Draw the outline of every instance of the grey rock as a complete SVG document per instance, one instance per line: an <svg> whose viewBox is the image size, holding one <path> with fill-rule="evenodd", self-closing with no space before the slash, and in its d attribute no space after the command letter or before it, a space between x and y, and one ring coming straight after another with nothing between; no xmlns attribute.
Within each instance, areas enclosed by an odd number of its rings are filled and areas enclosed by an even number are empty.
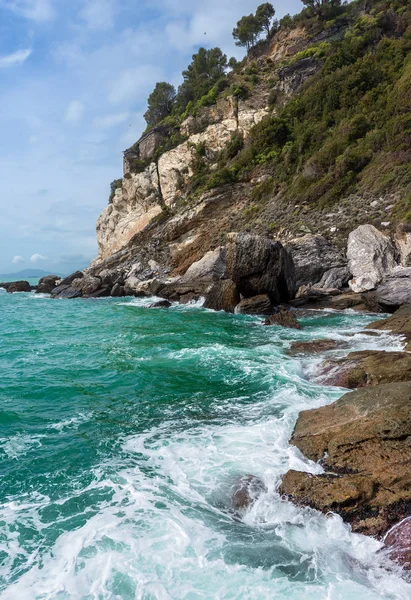
<svg viewBox="0 0 411 600"><path fill-rule="evenodd" d="M86 274L82 278L74 279L71 285L74 289L78 289L82 291L82 296L84 297L89 296L95 293L101 286L101 279L98 277L94 277L90 275Z"/></svg>
<svg viewBox="0 0 411 600"><path fill-rule="evenodd" d="M25 292L30 292L32 288L29 282L25 281L15 281L17 282L12 282L7 285L6 289L8 293Z"/></svg>
<svg viewBox="0 0 411 600"><path fill-rule="evenodd" d="M348 283L352 276L350 271L346 265L342 267L334 267L325 272L321 279L316 286L316 287L324 289L341 289L345 287Z"/></svg>
<svg viewBox="0 0 411 600"><path fill-rule="evenodd" d="M61 281L60 285L63 286L67 286L72 284L75 279L80 279L84 277L84 273L81 271L76 271Z"/></svg>
<svg viewBox="0 0 411 600"><path fill-rule="evenodd" d="M377 287L375 291L363 295L364 299L368 308L375 311L382 310L390 313L395 311L403 305L411 303L411 278L404 278L400 277L396 278L392 277Z"/></svg>
<svg viewBox="0 0 411 600"><path fill-rule="evenodd" d="M192 264L182 278L182 282L184 283L196 281L215 281L224 278L226 269L225 260L225 247L220 247L215 250L206 253L202 259Z"/></svg>
<svg viewBox="0 0 411 600"><path fill-rule="evenodd" d="M295 293L295 270L292 257L279 242L275 242L265 237L244 233L231 233L227 236L226 259L228 277L236 283L241 294L246 298L266 294L270 297L273 304L277 305L281 302L286 302L293 298Z"/></svg>
<svg viewBox="0 0 411 600"><path fill-rule="evenodd" d="M149 305L149 308L153 309L162 308L170 308L172 305L172 303L167 300L159 300L161 301L157 301Z"/></svg>
<svg viewBox="0 0 411 600"><path fill-rule="evenodd" d="M347 268L347 260L327 239L320 235L309 234L302 237L292 240L285 245L286 248L291 255L294 261L297 287L310 284L314 285L320 282L325 274L329 273L331 278L335 275L334 269ZM324 282L320 287L337 287L332 285L324 285Z"/></svg>
<svg viewBox="0 0 411 600"><path fill-rule="evenodd" d="M112 287L111 292L111 296L114 297L122 297L125 295L125 291L123 286L122 286L118 283L117 283Z"/></svg>
<svg viewBox="0 0 411 600"><path fill-rule="evenodd" d="M69 285L63 285L61 284L51 292L51 296L54 298L74 299L82 296L82 292L81 289L76 289Z"/></svg>
<svg viewBox="0 0 411 600"><path fill-rule="evenodd" d="M379 231L373 225L363 225L350 233L348 240L347 256L349 261L349 268L354 277L349 284L352 290L357 293L364 292L374 289L396 265L395 259L396 255L395 247L390 238Z"/></svg>
<svg viewBox="0 0 411 600"><path fill-rule="evenodd" d="M274 311L274 307L268 295L261 295L250 298L245 298L236 306L235 311L237 314L254 315L272 315Z"/></svg>

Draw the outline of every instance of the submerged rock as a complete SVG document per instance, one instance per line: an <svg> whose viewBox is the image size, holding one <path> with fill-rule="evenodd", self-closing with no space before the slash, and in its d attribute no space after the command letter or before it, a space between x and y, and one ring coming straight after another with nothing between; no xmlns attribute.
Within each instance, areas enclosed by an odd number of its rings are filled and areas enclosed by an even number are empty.
<svg viewBox="0 0 411 600"><path fill-rule="evenodd" d="M274 311L274 307L268 295L261 295L250 298L246 298L240 301L238 305L236 306L235 311L237 314L254 315L272 315Z"/></svg>
<svg viewBox="0 0 411 600"><path fill-rule="evenodd" d="M267 491L267 489L263 481L259 478L253 475L245 475L236 481L231 488L231 508L238 512L242 512L251 507L260 496Z"/></svg>
<svg viewBox="0 0 411 600"><path fill-rule="evenodd" d="M384 538L385 545L389 550L388 555L390 559L398 563L407 570L411 570L411 517L408 517L395 525L390 529Z"/></svg>
<svg viewBox="0 0 411 600"><path fill-rule="evenodd" d="M300 413L291 440L310 460L321 461L325 470L324 475L314 475L290 470L284 478L279 491L298 504L310 506L326 513L330 511L340 514L356 532L381 536L394 524L411 513L411 475L409 471L411 456L411 382L380 385L358 390L345 395L332 405Z"/></svg>
<svg viewBox="0 0 411 600"><path fill-rule="evenodd" d="M293 260L282 244L261 236L244 233L230 233L227 237L227 243L226 256L228 277L236 283L241 294L246 298L267 294L275 305L291 300L294 296L296 288L295 283L295 270Z"/></svg>
<svg viewBox="0 0 411 600"><path fill-rule="evenodd" d="M265 320L264 325L269 326L275 325L299 330L302 329L301 325L298 321L294 313L291 311L282 307L276 314L269 317Z"/></svg>
<svg viewBox="0 0 411 600"><path fill-rule="evenodd" d="M159 300L149 305L149 308L153 309L162 308L170 308L172 305L172 303L167 300Z"/></svg>
<svg viewBox="0 0 411 600"><path fill-rule="evenodd" d="M236 307L240 301L240 296L236 284L230 280L223 280L215 283L207 295L203 307L209 309L220 311L224 311L230 313L234 313Z"/></svg>
<svg viewBox="0 0 411 600"><path fill-rule="evenodd" d="M321 371L320 377L323 384L348 388L353 389L369 386L375 386L380 384L405 381L411 381L411 354L406 352L393 352L367 350L349 353L347 357L331 361L327 361L320 367Z"/></svg>
<svg viewBox="0 0 411 600"><path fill-rule="evenodd" d="M292 356L299 354L315 354L343 347L345 346L345 342L328 339L319 339L321 340L303 341L292 342L289 349L287 353Z"/></svg>
<svg viewBox="0 0 411 600"><path fill-rule="evenodd" d="M349 268L354 277L349 284L353 291L359 293L374 289L384 278L388 274L395 268L396 264L395 258L396 254L395 247L390 238L379 231L373 225L362 225L350 233L348 240L347 255L349 263Z"/></svg>

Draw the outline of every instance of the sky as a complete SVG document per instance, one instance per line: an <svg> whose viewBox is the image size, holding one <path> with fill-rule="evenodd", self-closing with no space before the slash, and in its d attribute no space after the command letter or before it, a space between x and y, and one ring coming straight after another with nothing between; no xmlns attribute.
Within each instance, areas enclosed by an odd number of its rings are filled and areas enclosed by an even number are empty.
<svg viewBox="0 0 411 600"><path fill-rule="evenodd" d="M181 81L181 73L200 46L210 47L219 46L229 56L242 57L244 51L235 46L231 33L238 19L256 9L261 0L0 0L0 273L9 273L29 268L68 273L87 266L97 254L95 227L97 217L107 204L110 182L122 176L122 152L136 141L145 127L143 116L148 96L158 81L168 81L177 86ZM299 11L302 7L300 0L273 0L278 17Z"/></svg>

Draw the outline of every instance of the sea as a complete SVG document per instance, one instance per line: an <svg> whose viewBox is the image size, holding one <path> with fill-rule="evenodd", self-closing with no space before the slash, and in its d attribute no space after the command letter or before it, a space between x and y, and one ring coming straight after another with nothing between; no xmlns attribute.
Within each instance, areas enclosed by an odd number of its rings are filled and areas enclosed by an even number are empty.
<svg viewBox="0 0 411 600"><path fill-rule="evenodd" d="M153 299L122 298L58 300L32 293L9 294L0 289L0 600L273 600L366 600L411 598L411 585L407 583L400 568L389 561L378 540L353 533L339 516L296 507L277 493L281 477L291 468L318 474L323 470L288 443L299 412L334 402L347 391L322 385L314 378L322 359L365 348L400 350L401 341L385 332L376 338L363 334L363 328L376 316L351 312L304 311L301 315L302 331L263 326L261 318L212 312L201 308L201 302L156 310L148 308ZM230 498L233 483L246 474L262 478L267 489L250 508L238 515L232 511ZM291 357L286 353L291 341L330 338L345 341L347 348L319 356Z"/></svg>

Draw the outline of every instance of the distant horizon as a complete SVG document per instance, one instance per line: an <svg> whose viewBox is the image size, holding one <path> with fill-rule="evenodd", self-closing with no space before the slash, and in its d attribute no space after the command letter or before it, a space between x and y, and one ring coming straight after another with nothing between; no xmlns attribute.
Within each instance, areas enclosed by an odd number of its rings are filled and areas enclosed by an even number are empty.
<svg viewBox="0 0 411 600"><path fill-rule="evenodd" d="M41 277L51 275L57 275L62 277L66 277L64 276L68 275L60 272L51 272L50 270L32 269L25 269L15 272L8 272L0 274L0 279L7 277L13 277L13 278L18 276L31 278Z"/></svg>

